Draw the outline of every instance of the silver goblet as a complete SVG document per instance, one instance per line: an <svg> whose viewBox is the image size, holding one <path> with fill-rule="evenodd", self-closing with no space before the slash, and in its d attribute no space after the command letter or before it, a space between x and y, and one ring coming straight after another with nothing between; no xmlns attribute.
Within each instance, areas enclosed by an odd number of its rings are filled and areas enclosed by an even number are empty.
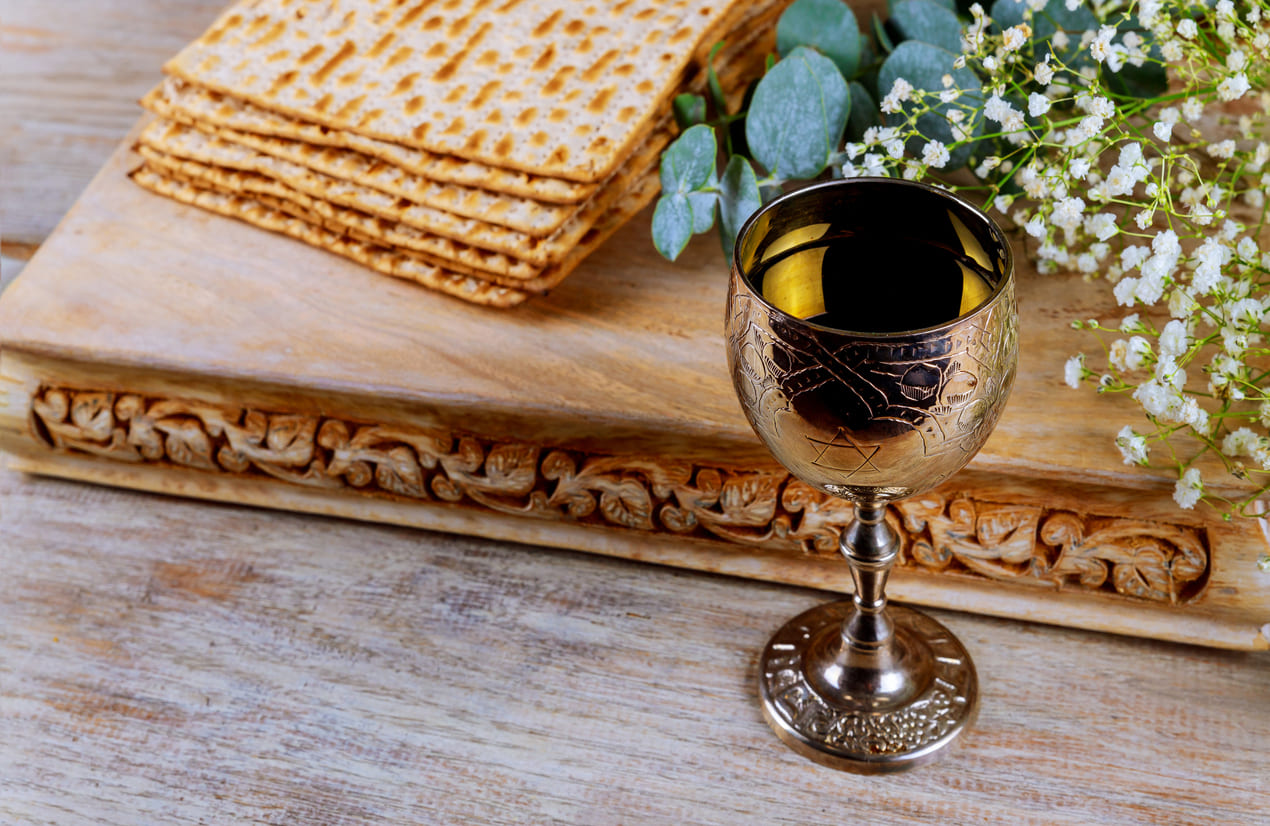
<svg viewBox="0 0 1270 826"><path fill-rule="evenodd" d="M793 619L775 634L763 652L758 670L764 715L780 738L806 757L837 768L870 773L909 768L939 755L975 718L978 696L976 671L966 649L942 624L914 610L887 605L884 583L901 549L899 533L887 520L887 503L925 491L950 477L974 457L994 427L1014 381L1017 359L1017 322L1011 249L999 227L975 207L943 189L892 179L848 179L815 185L782 196L754 214L740 230L734 251L726 316L727 355L738 398L755 431L778 461L803 482L853 503L855 515L840 541L854 583L854 599L818 606Z"/></svg>

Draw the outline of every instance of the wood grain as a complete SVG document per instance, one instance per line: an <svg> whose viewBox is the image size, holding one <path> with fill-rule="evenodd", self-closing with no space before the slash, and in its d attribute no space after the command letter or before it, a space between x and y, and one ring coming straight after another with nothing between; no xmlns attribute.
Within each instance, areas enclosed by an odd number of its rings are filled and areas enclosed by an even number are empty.
<svg viewBox="0 0 1270 826"><path fill-rule="evenodd" d="M594 490L622 501L644 469L688 470L674 497L718 502L710 516L737 530L701 538L735 542L724 565L684 544L680 564L808 585L827 583L804 558L812 549L797 537L763 556L745 534L771 532L770 552L801 511L765 523L756 516L784 501L784 483L748 487L742 473L780 473L740 411L726 366L721 326L726 270L713 238L699 238L673 266L659 257L649 241L647 212L623 227L553 294L508 313L474 306L401 283L297 242L152 195L125 178L136 159L125 142L0 302L0 449L22 454L28 470L181 494L468 532L669 561L665 543L684 538L674 527L641 518L587 527L580 542L576 526L510 528L496 510L569 522L567 508L543 513L537 499L568 502L546 460L557 447L582 455L570 473L593 478L611 458L621 466ZM1019 255L1020 374L1000 425L969 469L988 480L973 491L965 474L950 479L941 495L981 502L983 519L958 528L949 506L939 505L952 533L972 538L964 560L989 559L972 580L958 579L958 569L935 565L918 578L897 570L894 593L927 604L1217 645L1259 649L1270 644L1260 629L1270 617L1270 582L1258 579L1255 560L1268 546L1258 524L1175 507L1171 472L1124 465L1112 439L1121 422L1142 417L1130 399L1070 391L1059 378L1066 355L1094 343L1069 320L1117 314L1110 292L1075 277L1038 276ZM398 459L418 469L457 465L500 504L465 494L464 506L485 505L481 513L434 513L435 478L406 489L348 483L319 448L328 423L345 435L367 429L447 434L514 446L504 462L396 441L365 460L394 477ZM282 423L276 433L243 434L254 458L219 465L210 445L245 418ZM1200 562L1175 581L1176 542L1154 551L1158 528L1197 539ZM115 394L179 418L129 431L128 417L113 412ZM727 470L732 483L719 495L691 482L692 469ZM173 426L206 447L168 449L156 435ZM36 414L53 397L90 400L75 413ZM1147 567L1155 570L1154 604L1133 589ZM1045 531L1052 517L1081 524L1077 533ZM43 437L41 427L73 429L70 443ZM663 508L641 489L633 493L650 516ZM1095 541L1107 519L1122 525L1108 542ZM1124 582L1131 583L1090 600L1102 584ZM143 440L155 449L140 457L132 446ZM617 527L626 535L605 536L598 527ZM201 415L199 404L224 412Z"/></svg>
<svg viewBox="0 0 1270 826"><path fill-rule="evenodd" d="M6 243L41 244L138 116L137 100L160 79L160 65L205 28L225 4L224 0L71 0L5 0L0 6L0 168L3 172L3 193L0 197L0 231Z"/></svg>
<svg viewBox="0 0 1270 826"><path fill-rule="evenodd" d="M1264 747L1270 735L1270 658L936 612L975 656L985 693L978 725L946 760L903 776L860 778L817 767L789 753L763 725L754 690L756 654L772 629L828 594L475 539L192 502L0 473L0 546L7 577L0 614L0 821L29 823L622 823L921 822L1029 824L1257 824L1270 806Z"/></svg>

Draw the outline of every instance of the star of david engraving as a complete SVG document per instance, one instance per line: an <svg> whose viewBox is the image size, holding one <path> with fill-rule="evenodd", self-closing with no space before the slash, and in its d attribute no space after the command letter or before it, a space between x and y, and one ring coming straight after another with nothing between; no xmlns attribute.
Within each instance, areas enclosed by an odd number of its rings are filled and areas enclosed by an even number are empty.
<svg viewBox="0 0 1270 826"><path fill-rule="evenodd" d="M880 445L859 445L849 437L843 428L839 427L833 438L827 441L806 436L810 444L822 448L811 464L828 470L845 473L848 478L866 468L874 472L879 472L879 468L872 463L880 449Z"/></svg>

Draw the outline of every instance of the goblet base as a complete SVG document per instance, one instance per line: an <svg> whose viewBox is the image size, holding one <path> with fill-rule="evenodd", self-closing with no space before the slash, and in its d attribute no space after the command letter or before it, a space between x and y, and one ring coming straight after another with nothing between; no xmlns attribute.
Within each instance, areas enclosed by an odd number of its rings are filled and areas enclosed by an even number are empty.
<svg viewBox="0 0 1270 826"><path fill-rule="evenodd" d="M838 645L831 635L839 634L845 619L856 610L850 600L819 605L792 619L773 636L764 650L759 665L760 694L765 718L781 740L803 756L828 767L860 773L881 773L906 769L929 761L944 752L972 722L977 712L978 691L976 671L966 649L946 627L924 614L898 605L885 608L893 624L896 646L921 655L904 658L921 664L904 676L911 690L879 698L868 683L866 668L856 685L839 683L840 691L829 687L834 681L807 672L822 667L827 634L829 645Z"/></svg>

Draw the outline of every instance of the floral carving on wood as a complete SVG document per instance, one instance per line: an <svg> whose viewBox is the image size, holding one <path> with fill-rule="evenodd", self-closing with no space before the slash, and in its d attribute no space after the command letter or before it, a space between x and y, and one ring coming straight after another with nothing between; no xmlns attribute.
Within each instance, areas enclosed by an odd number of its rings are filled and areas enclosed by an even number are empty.
<svg viewBox="0 0 1270 826"><path fill-rule="evenodd" d="M781 471L702 466L666 458L596 455L566 448L488 439L436 428L400 427L291 412L275 412L107 391L44 387L32 399L31 424L34 437L51 449L135 463L156 464L243 476L267 477L291 484L492 510L509 514L720 540L734 544L836 559L840 531L853 515L850 503L822 494ZM1188 526L1085 514L1035 505L986 502L967 495L937 491L897 503L889 516L904 540L899 566L908 570L1068 590L1116 594L1168 605L1193 600L1207 580L1210 557L1204 531Z"/></svg>

